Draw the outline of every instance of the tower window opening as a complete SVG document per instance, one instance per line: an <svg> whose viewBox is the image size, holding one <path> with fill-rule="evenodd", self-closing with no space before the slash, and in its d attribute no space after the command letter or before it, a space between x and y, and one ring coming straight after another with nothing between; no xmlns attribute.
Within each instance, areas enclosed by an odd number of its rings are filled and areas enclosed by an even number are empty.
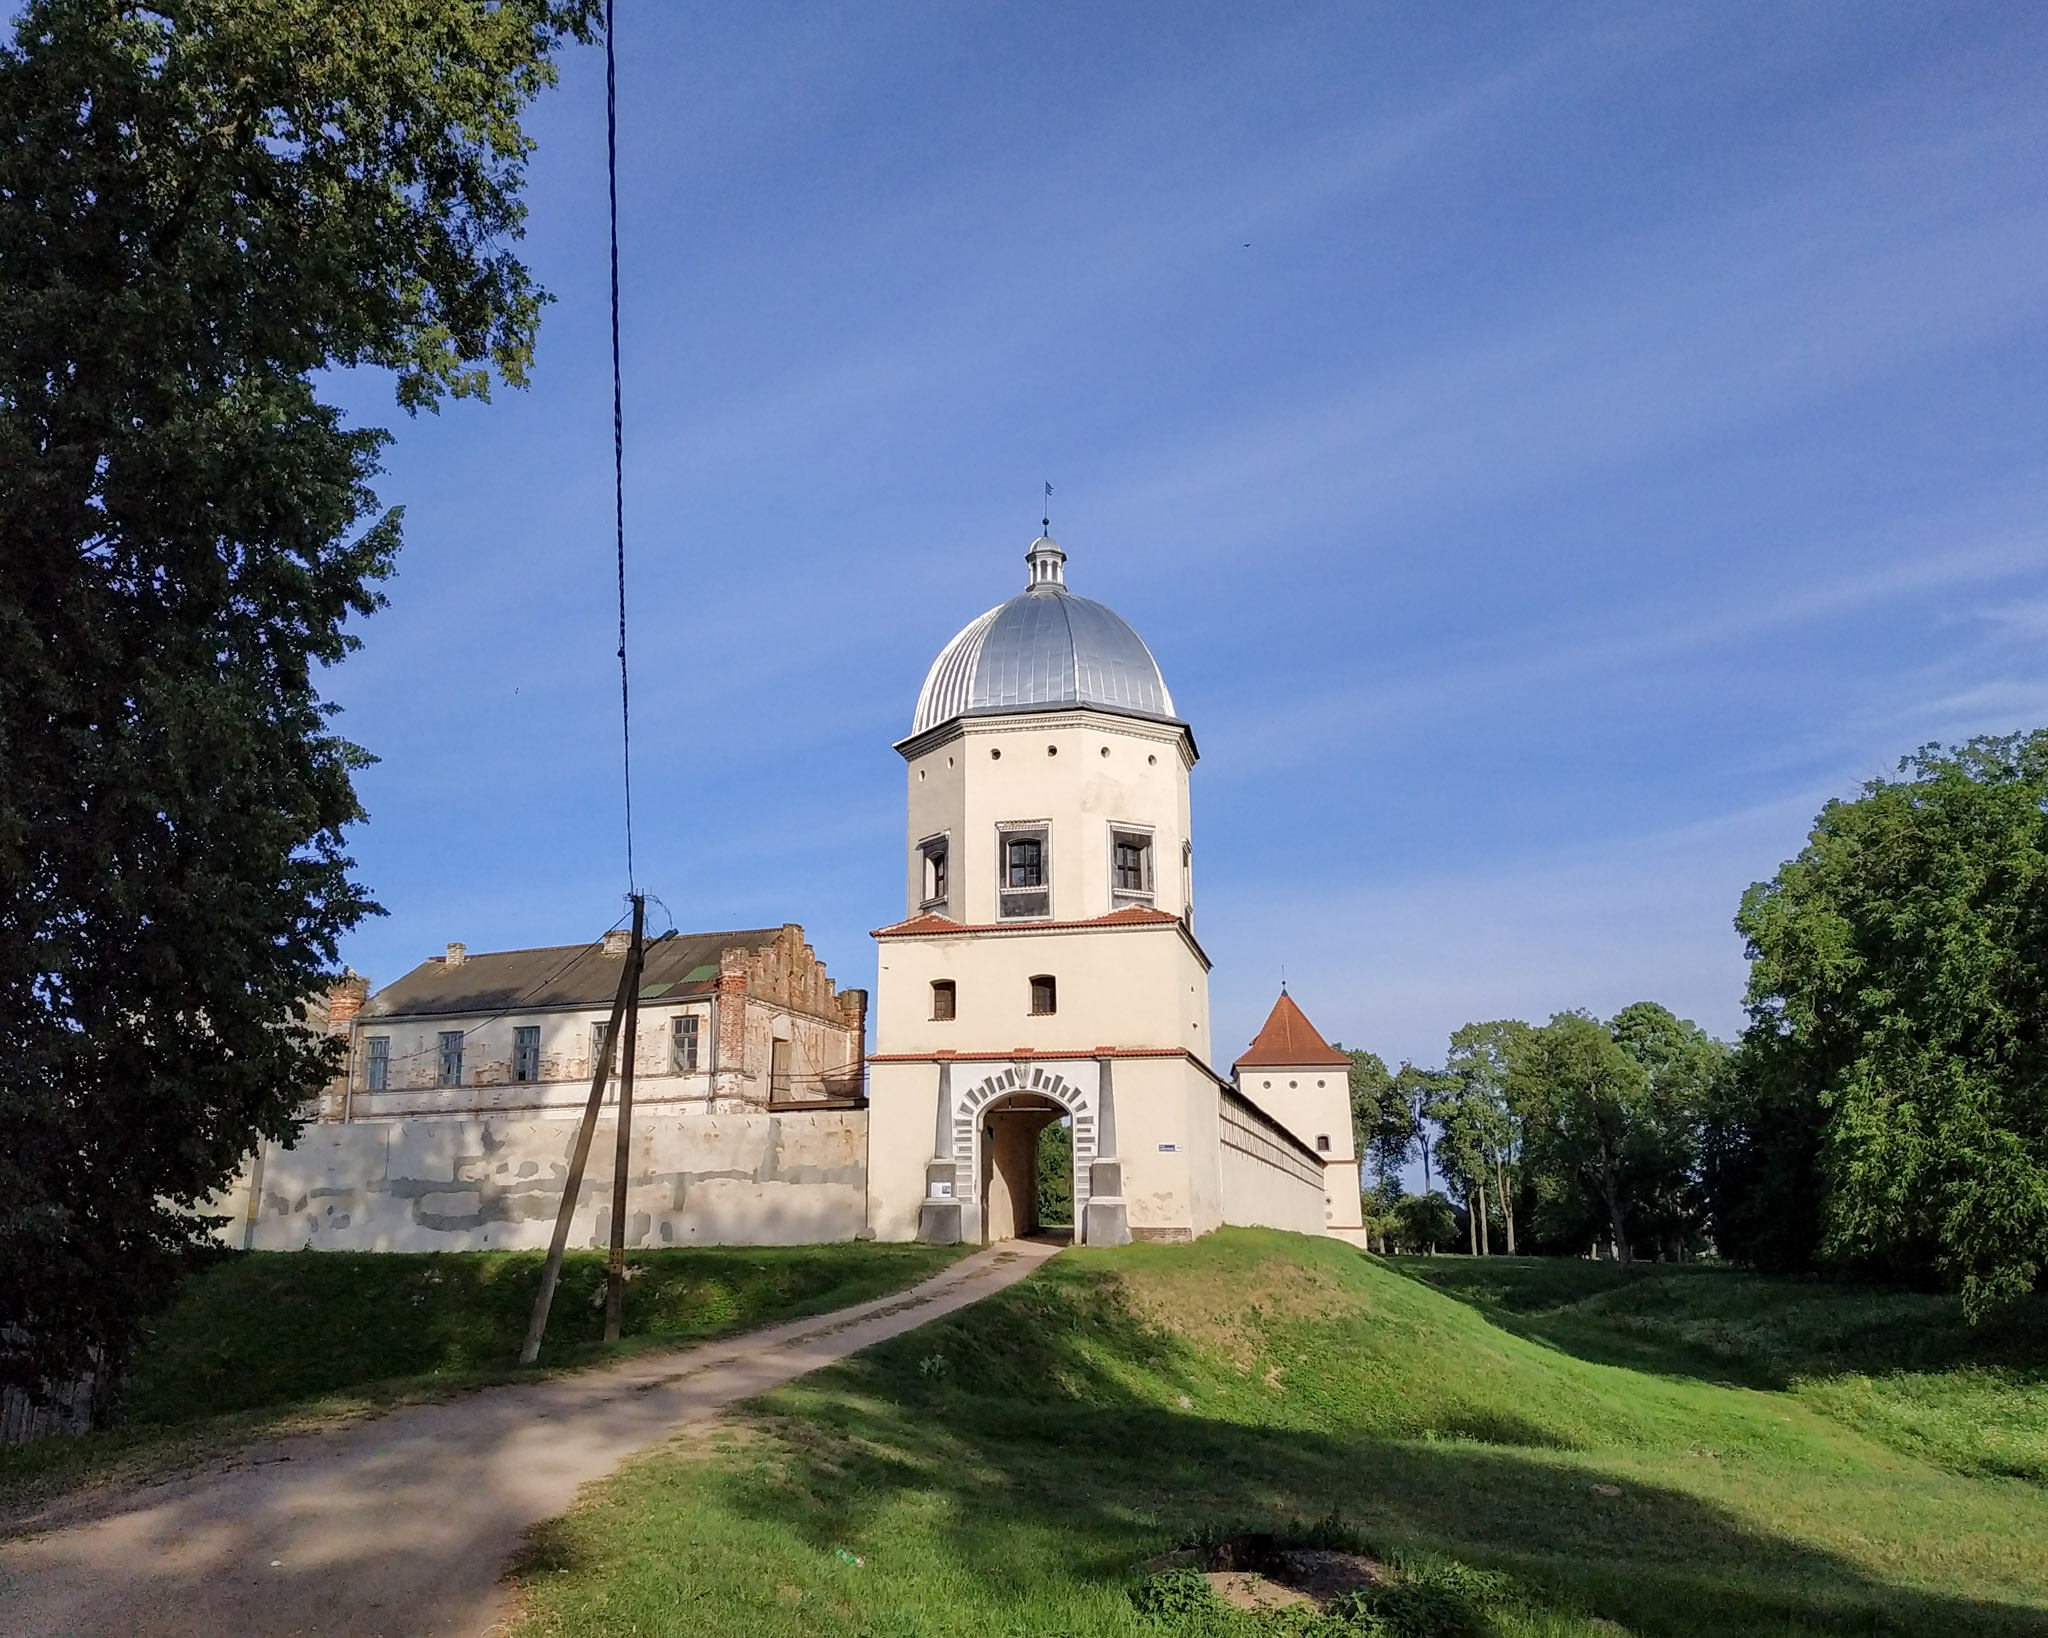
<svg viewBox="0 0 2048 1638"><path fill-rule="evenodd" d="M934 1021L951 1021L955 1019L957 1006L957 982L950 980L936 980L931 983L932 999L932 1009L931 1016Z"/></svg>
<svg viewBox="0 0 2048 1638"><path fill-rule="evenodd" d="M1316 1149L1321 1152L1329 1152L1331 1145L1330 1137L1326 1134L1316 1136Z"/></svg>
<svg viewBox="0 0 2048 1638"><path fill-rule="evenodd" d="M1151 902L1155 889L1152 838L1145 832L1118 829L1111 832L1113 900L1119 905Z"/></svg>
<svg viewBox="0 0 2048 1638"><path fill-rule="evenodd" d="M1030 978L1031 996L1031 1014L1036 1015L1051 1015L1057 1012L1057 988L1055 976L1049 975L1037 975Z"/></svg>
<svg viewBox="0 0 2048 1638"><path fill-rule="evenodd" d="M927 839L920 846L922 878L920 908L928 910L945 909L950 893L949 847L945 837Z"/></svg>
<svg viewBox="0 0 2048 1638"><path fill-rule="evenodd" d="M1002 919L1044 918L1050 915L1049 829L1042 824L1004 826L999 831L997 860L999 913Z"/></svg>

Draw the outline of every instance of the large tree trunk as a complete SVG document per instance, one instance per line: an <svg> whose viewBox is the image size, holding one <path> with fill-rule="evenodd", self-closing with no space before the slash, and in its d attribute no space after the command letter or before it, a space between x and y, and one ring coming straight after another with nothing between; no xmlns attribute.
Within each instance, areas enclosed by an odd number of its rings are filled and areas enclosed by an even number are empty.
<svg viewBox="0 0 2048 1638"><path fill-rule="evenodd" d="M1512 1197L1506 1182L1504 1164L1497 1159L1496 1164L1497 1181L1502 1207L1507 1243L1507 1256L1516 1256L1516 1236Z"/></svg>

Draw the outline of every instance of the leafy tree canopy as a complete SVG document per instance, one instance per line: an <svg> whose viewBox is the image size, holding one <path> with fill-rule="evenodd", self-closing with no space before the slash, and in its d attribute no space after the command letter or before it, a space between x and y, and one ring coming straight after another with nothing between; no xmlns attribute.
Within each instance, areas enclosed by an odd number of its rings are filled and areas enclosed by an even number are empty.
<svg viewBox="0 0 2048 1638"><path fill-rule="evenodd" d="M369 489L385 434L348 425L315 395L316 373L340 365L388 369L408 410L526 378L542 296L507 245L522 228L523 108L552 78L551 51L591 29L595 0L29 0L0 59L0 1052L0 1379L33 1388L98 1362L110 1375L198 1231L192 1212L228 1181L257 1135L287 1136L297 1107L334 1069L331 1045L304 1025L303 1007L334 967L337 937L372 909L341 850L362 754L332 733L313 675L354 645L345 623L375 608L400 535Z"/></svg>
<svg viewBox="0 0 2048 1638"><path fill-rule="evenodd" d="M1872 780L1857 799L1827 804L1799 856L1746 894L1737 920L1751 957L1744 1061L1714 1137L1716 1193L1735 1228L1783 1258L1797 1246L1773 1246L1758 1225L1758 1203L1784 1199L1803 1179L1818 1183L1824 1200L1813 1224L1820 1257L1899 1276L1937 1279L1960 1292L1972 1315L2038 1287L2048 1255L2048 729L1943 748L1929 745L1901 763L1899 778Z"/></svg>

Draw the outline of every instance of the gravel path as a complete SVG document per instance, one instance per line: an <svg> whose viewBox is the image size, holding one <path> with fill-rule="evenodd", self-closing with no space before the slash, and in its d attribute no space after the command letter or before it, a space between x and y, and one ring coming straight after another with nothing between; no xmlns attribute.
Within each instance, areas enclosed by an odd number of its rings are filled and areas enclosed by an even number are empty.
<svg viewBox="0 0 2048 1638"><path fill-rule="evenodd" d="M0 1631L8 1638L81 1638L100 1634L174 1638L483 1638L511 1611L503 1573L530 1525L565 1511L581 1486L683 1425L715 1417L725 1407L965 1306L1030 1274L1059 1247L1021 1240L973 1254L922 1285L872 1302L694 1349L413 1407L329 1431L255 1445L193 1476L94 1501L89 1518L53 1507L41 1532L0 1543Z"/></svg>

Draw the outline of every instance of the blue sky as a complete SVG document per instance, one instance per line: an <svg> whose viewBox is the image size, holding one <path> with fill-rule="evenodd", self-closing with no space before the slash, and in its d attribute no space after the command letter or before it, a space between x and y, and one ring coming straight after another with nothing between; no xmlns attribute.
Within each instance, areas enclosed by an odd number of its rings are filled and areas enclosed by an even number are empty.
<svg viewBox="0 0 2048 1638"><path fill-rule="evenodd" d="M1429 1063L1461 1022L1658 999L1725 1036L1740 1026L1739 894L1797 850L1815 810L1923 742L2048 724L2048 192L2048 12L2029 6L938 5L689 7L621 0L621 199L639 877L687 929L801 921L842 984L872 983L871 929L901 913L902 737L926 665L956 628L1018 588L1047 478L1072 586L1119 609L1149 640L1204 754L1194 776L1198 910L1221 1045L1249 1039L1281 975L1327 1035ZM407 423L375 380L340 384L353 414L397 428L381 494L408 510L403 567L359 654L328 678L346 733L378 754L353 852L386 908L343 952L380 984L458 938L479 949L582 940L614 920L624 893L614 657L601 55L584 51L535 113L528 259L553 293L531 390Z"/></svg>

